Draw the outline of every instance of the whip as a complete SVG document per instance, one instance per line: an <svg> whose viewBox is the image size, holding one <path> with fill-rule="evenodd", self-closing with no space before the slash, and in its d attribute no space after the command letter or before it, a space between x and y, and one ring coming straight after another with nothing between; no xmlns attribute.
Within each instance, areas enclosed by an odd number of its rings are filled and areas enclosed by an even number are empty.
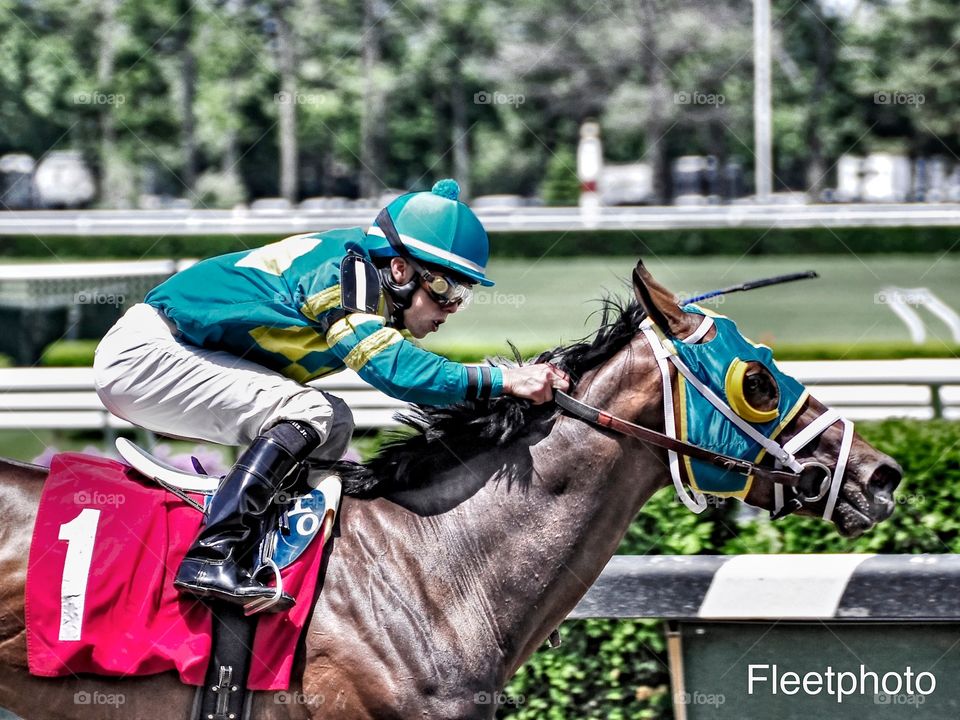
<svg viewBox="0 0 960 720"><path fill-rule="evenodd" d="M819 277L817 272L812 270L803 272L787 274L768 278L745 282L740 284L721 289L711 291L691 298L684 301L684 304L690 304L698 302L721 295L751 290L763 287Z"/></svg>

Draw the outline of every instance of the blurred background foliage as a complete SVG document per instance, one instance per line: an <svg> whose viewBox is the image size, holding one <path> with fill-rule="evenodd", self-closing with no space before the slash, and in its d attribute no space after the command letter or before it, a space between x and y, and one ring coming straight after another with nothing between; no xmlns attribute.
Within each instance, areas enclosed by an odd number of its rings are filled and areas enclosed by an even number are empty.
<svg viewBox="0 0 960 720"><path fill-rule="evenodd" d="M412 0L405 2L326 0L157 0L148 4L124 0L1 0L0 10L0 153L25 152L37 159L54 149L80 149L97 176L103 207L135 206L141 193L187 198L196 207L227 207L251 198L284 195L291 200L324 195L375 197L388 188L423 189L443 174L460 177L467 195L498 193L541 194L554 203L573 201L572 160L581 122L596 117L604 130L606 156L613 162L648 161L660 200L668 193L667 164L678 155L708 154L752 168L752 12L750 2L677 0L564 0L547 4L540 0ZM774 139L777 190L820 191L840 154L882 150L956 157L960 152L960 131L953 117L960 71L960 19L951 0L863 0L854 3L773 1ZM923 104L885 104L874 101L878 92L923 94ZM676 98L686 92L723 96L723 103L685 104Z"/></svg>

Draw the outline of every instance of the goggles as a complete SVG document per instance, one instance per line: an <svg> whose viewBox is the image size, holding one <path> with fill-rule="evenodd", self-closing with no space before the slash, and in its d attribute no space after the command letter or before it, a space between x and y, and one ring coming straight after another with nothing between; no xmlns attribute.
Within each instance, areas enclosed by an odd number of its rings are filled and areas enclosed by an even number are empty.
<svg viewBox="0 0 960 720"><path fill-rule="evenodd" d="M470 286L438 273L434 273L421 267L416 262L412 263L420 278L421 285L435 303L441 307L446 307L455 304L465 307L472 301L473 291Z"/></svg>

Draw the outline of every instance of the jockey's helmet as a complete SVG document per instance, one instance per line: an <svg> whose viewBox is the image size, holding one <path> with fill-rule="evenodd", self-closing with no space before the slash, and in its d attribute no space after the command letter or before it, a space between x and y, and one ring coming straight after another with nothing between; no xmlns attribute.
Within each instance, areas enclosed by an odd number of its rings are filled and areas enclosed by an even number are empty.
<svg viewBox="0 0 960 720"><path fill-rule="evenodd" d="M431 191L408 193L397 198L388 205L367 232L369 253L373 257L387 257L408 254L415 259L443 271L448 271L455 277L469 283L479 283L485 287L495 284L484 275L489 253L489 239L477 216L459 199L460 187L453 179L443 179L434 184ZM402 248L396 248L382 228L384 212L388 214Z"/></svg>

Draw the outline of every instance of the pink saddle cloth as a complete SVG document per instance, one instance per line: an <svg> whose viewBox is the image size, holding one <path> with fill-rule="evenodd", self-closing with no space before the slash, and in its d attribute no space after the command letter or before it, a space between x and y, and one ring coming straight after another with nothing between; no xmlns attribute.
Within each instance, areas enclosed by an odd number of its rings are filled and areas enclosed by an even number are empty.
<svg viewBox="0 0 960 720"><path fill-rule="evenodd" d="M202 685L212 649L212 611L202 602L181 596L172 585L177 567L200 528L202 517L196 509L147 480L129 466L112 460L75 453L55 455L41 498L29 554L26 594L27 639L29 670L33 675L53 677L83 673L113 676L140 676L176 670L184 684ZM255 632L248 686L252 690L288 690L295 651L309 617L322 559L323 544L318 538L281 572L284 589L299 601L287 612L261 615Z"/></svg>

